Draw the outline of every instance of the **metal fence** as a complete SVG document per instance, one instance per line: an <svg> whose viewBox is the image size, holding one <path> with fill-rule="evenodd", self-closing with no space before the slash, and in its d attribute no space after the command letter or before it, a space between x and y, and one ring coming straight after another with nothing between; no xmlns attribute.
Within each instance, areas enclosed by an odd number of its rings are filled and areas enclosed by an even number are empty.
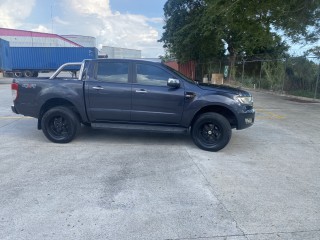
<svg viewBox="0 0 320 240"><path fill-rule="evenodd" d="M214 60L206 63L198 63L195 71L197 80L203 81L207 79L210 82L215 74L223 74L224 82L228 84L237 85L259 89L264 89L289 94L307 97L316 99L320 97L319 74L320 76L320 60L318 57L310 56L304 57L295 57L275 59L248 59L242 58L236 60L234 66L231 67L230 61L227 58Z"/></svg>

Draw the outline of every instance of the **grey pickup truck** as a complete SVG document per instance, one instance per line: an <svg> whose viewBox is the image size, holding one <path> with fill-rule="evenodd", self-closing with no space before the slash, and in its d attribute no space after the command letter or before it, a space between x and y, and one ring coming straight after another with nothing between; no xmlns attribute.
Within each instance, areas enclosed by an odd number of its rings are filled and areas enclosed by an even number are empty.
<svg viewBox="0 0 320 240"><path fill-rule="evenodd" d="M218 151L226 146L230 140L233 128L239 130L252 126L255 118L252 95L246 91L240 89L224 86L198 83L189 79L178 72L159 62L140 60L110 59L97 59L93 60L85 60L81 63L74 63L64 64L49 78L23 78L13 79L11 86L13 98L12 112L33 117L38 119L38 126L49 140L56 143L67 143L74 139L82 124L94 128L113 128L129 130L138 130L176 132L186 132L190 134L194 142L199 148L210 151ZM76 66L79 70L77 78L61 77L59 73L67 69L71 69Z"/></svg>

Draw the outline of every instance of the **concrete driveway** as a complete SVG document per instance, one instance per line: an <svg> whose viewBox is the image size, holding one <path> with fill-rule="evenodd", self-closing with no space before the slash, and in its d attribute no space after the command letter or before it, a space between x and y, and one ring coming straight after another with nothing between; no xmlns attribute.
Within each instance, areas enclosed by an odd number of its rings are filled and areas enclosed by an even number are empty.
<svg viewBox="0 0 320 240"><path fill-rule="evenodd" d="M72 143L60 145L49 142L40 131L36 130L37 120L13 114L10 109L11 101L10 80L0 80L0 239L4 240L29 239L182 239L235 240L282 240L320 239L320 104L297 101L266 93L253 92L257 117L255 125L247 130L234 131L231 141L226 148L216 153L202 151L195 146L188 135L97 130L84 127L78 137Z"/></svg>

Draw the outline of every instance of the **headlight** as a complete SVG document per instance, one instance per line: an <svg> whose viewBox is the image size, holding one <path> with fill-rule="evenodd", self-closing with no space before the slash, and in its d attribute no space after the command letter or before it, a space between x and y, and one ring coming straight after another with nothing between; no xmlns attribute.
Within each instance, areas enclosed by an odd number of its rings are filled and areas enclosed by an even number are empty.
<svg viewBox="0 0 320 240"><path fill-rule="evenodd" d="M251 96L236 96L235 99L240 103L244 105L253 105L253 97Z"/></svg>

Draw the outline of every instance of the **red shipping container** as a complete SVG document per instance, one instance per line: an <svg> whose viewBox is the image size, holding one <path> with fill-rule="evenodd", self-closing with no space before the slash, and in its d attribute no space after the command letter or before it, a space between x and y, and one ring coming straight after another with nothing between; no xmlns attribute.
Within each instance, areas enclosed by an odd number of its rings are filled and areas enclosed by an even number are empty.
<svg viewBox="0 0 320 240"><path fill-rule="evenodd" d="M166 64L166 65L176 70L189 78L193 80L195 80L196 64L194 61L190 61L186 63L179 63L176 61L169 61L164 63Z"/></svg>

